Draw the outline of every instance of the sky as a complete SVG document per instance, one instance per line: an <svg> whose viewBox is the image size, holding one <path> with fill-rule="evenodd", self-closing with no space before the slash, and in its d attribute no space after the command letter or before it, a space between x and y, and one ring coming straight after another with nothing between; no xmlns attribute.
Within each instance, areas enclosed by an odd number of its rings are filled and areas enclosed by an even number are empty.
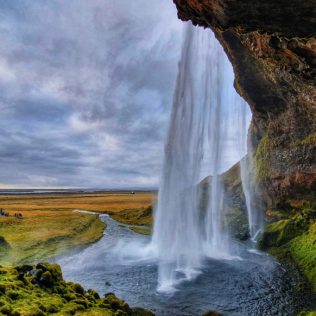
<svg viewBox="0 0 316 316"><path fill-rule="evenodd" d="M65 187L110 188L142 188L157 187L163 158L163 145L168 123L180 54L184 22L178 21L175 7L170 0L23 0L2 0L0 4L0 112L0 188Z"/></svg>
<svg viewBox="0 0 316 316"><path fill-rule="evenodd" d="M178 20L175 6L171 0L2 0L0 4L0 160L0 189L13 188L135 188L157 188L162 167L164 147L172 104L185 26L184 22ZM223 170L236 162L236 145L235 120L233 116L228 139ZM229 81L233 82L233 72L229 63Z"/></svg>

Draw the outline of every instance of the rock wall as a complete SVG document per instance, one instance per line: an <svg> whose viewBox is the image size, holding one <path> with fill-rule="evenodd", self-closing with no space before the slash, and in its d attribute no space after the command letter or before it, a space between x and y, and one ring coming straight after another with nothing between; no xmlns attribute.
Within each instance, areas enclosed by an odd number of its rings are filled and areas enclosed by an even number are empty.
<svg viewBox="0 0 316 316"><path fill-rule="evenodd" d="M316 89L315 85L316 71L316 1L312 0L273 1L249 0L174 0L178 10L179 18L186 21L191 20L193 24L211 28L224 48L234 68L236 90L249 104L254 114L249 134L249 138L256 164L255 174L266 208L289 208L297 202L315 204L316 198Z"/></svg>

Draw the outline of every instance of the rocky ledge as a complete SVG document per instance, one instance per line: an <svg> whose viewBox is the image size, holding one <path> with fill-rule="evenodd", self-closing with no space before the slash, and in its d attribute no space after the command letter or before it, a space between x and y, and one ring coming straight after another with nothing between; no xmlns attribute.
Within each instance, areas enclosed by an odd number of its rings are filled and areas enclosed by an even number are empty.
<svg viewBox="0 0 316 316"><path fill-rule="evenodd" d="M236 91L249 103L253 116L248 136L249 177L252 181L256 203L256 209L266 215L266 231L258 245L284 260L295 262L304 273L316 292L316 131L316 2L312 0L271 1L251 0L173 0L177 7L179 18L185 21L191 20L193 24L212 29L223 47L234 68ZM240 194L240 184L234 180L238 178L232 168L223 179L227 181L226 190L233 196ZM316 311L310 313L304 311L301 315L315 315ZM241 199L228 208L239 206Z"/></svg>

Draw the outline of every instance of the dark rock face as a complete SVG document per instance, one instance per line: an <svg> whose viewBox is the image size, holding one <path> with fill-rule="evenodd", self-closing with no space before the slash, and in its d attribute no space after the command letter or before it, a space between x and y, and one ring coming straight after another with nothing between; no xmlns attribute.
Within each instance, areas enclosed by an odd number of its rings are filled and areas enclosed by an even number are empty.
<svg viewBox="0 0 316 316"><path fill-rule="evenodd" d="M240 240L247 240L249 237L249 230L246 204L241 181L240 172L240 164L238 163L232 167L220 176L220 181L224 189L223 214L224 222L231 236ZM212 177L210 176L202 180L199 186L200 202L199 209L200 207L200 217L204 220L207 210L209 197L208 196L211 189Z"/></svg>
<svg viewBox="0 0 316 316"><path fill-rule="evenodd" d="M316 2L312 0L303 1L297 0L290 1L228 0L174 0L178 10L179 19L191 20L193 24L212 28L225 50L234 67L236 91L249 103L253 113L253 119L250 130L249 137L256 166L255 173L263 194L266 208L282 207L294 200L303 200L314 204L316 200L316 43L315 35L316 25Z"/></svg>
<svg viewBox="0 0 316 316"><path fill-rule="evenodd" d="M240 27L249 32L250 31L278 32L283 34L288 37L292 37L296 36L305 37L311 35L315 30L315 1L311 0L302 1L300 0L281 0L277 1L271 0L262 1L258 0L175 0L179 13L179 18L185 20L191 19L194 23L205 26L210 26L222 29Z"/></svg>

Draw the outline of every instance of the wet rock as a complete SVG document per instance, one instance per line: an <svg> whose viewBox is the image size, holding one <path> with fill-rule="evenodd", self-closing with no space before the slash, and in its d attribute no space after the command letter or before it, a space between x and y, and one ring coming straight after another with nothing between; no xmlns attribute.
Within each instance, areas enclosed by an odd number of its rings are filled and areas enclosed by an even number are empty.
<svg viewBox="0 0 316 316"><path fill-rule="evenodd" d="M96 290L89 289L87 292L88 295L90 295L96 299L100 299L100 297L98 293L99 292L94 291Z"/></svg>
<svg viewBox="0 0 316 316"><path fill-rule="evenodd" d="M224 316L220 313L215 311L209 311L205 313L201 316Z"/></svg>
<svg viewBox="0 0 316 316"><path fill-rule="evenodd" d="M76 283L72 283L72 287L75 292L79 294L84 295L84 291L85 292L83 288L80 284Z"/></svg>
<svg viewBox="0 0 316 316"><path fill-rule="evenodd" d="M196 25L212 28L225 50L234 68L236 89L251 107L253 118L249 132L249 141L252 148L251 153L255 158L256 166L259 166L259 173L254 169L249 171L256 177L260 191L258 198L262 199L263 208L258 208L262 211L266 208L280 207L292 200L304 200L310 203L315 203L316 195L316 72L316 46L314 13L316 9L315 1L306 1L294 0L290 2L281 2L253 0L240 1L218 0L211 1L207 0L174 0L178 10L178 17L183 20L190 20Z"/></svg>
<svg viewBox="0 0 316 316"><path fill-rule="evenodd" d="M38 263L36 266L36 269L40 270L39 269L43 271L44 272L48 271L48 269L47 265L46 265L42 263Z"/></svg>
<svg viewBox="0 0 316 316"><path fill-rule="evenodd" d="M16 267L16 270L20 273L24 274L28 272L33 270L33 266L29 265L24 265Z"/></svg>
<svg viewBox="0 0 316 316"><path fill-rule="evenodd" d="M55 283L52 275L49 271L45 271L41 276L39 280L39 283L47 287L52 287L54 284Z"/></svg>
<svg viewBox="0 0 316 316"><path fill-rule="evenodd" d="M123 301L118 299L115 295L114 293L106 293L103 299L103 304L109 305L113 310L118 311L120 310L127 313L128 315L131 314L131 309L128 305L128 304Z"/></svg>

